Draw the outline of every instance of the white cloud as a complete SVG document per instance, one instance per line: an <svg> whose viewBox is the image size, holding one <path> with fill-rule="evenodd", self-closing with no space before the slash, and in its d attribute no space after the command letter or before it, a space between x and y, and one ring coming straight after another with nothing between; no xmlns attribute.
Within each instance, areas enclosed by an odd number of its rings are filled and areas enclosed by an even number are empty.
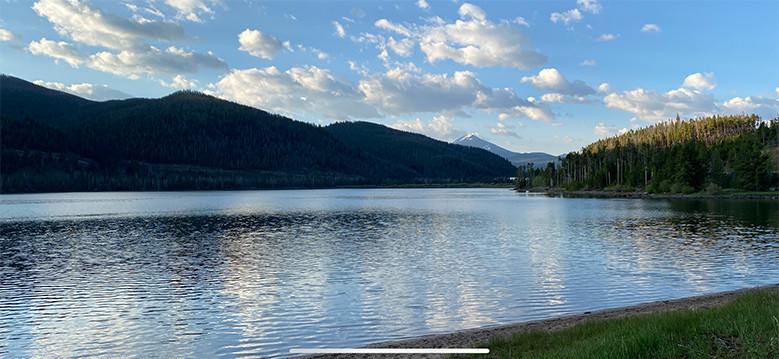
<svg viewBox="0 0 779 359"><path fill-rule="evenodd" d="M559 128L563 127L563 124L561 123L553 123L549 125L554 128Z"/></svg>
<svg viewBox="0 0 779 359"><path fill-rule="evenodd" d="M713 95L695 90L681 88L661 94L653 90L646 90L639 88L632 91L625 91L621 94L615 93L607 95L604 99L604 104L608 107L635 113L637 119L656 122L666 120L673 117L678 113L690 116L701 116L708 115L717 110Z"/></svg>
<svg viewBox="0 0 779 359"><path fill-rule="evenodd" d="M580 64L583 66L596 66L597 64L597 62L595 60L591 59L586 59Z"/></svg>
<svg viewBox="0 0 779 359"><path fill-rule="evenodd" d="M426 55L427 61L431 63L441 60L450 59L458 63L482 67L494 66L513 67L521 69L527 69L540 65L546 61L546 56L538 52L526 49L530 45L530 41L520 29L507 23L499 24L486 20L486 13L480 8L474 5L466 3L460 7L459 12L461 19L449 24L439 18L434 19L431 26L425 27L422 32L419 46Z"/></svg>
<svg viewBox="0 0 779 359"><path fill-rule="evenodd" d="M470 108L517 117L527 116L535 119L552 120L554 116L545 104L524 99L518 98L514 92L508 89L492 89L483 85L472 72L464 71L456 72L452 75L444 74L416 74L416 69L394 68L383 74L365 77L360 83L359 88L365 95L365 101L376 106L384 113L394 115L421 112L443 113L451 115L464 115L463 109Z"/></svg>
<svg viewBox="0 0 779 359"><path fill-rule="evenodd" d="M329 70L312 67L303 68L295 67L283 72L272 66L262 69L234 70L215 84L215 95L269 111L293 114L306 114L326 117L331 119L344 120L352 118L375 118L380 116L373 107L362 102L363 96L355 84L334 76Z"/></svg>
<svg viewBox="0 0 779 359"><path fill-rule="evenodd" d="M717 86L717 82L716 78L713 73L706 73L704 74L700 73L692 74L685 78L683 85L685 87L691 88L695 88L700 90L705 89L711 90Z"/></svg>
<svg viewBox="0 0 779 359"><path fill-rule="evenodd" d="M499 122L494 126L488 126L492 135L497 136L510 137L521 138L516 132L511 130L516 127L514 125L506 124Z"/></svg>
<svg viewBox="0 0 779 359"><path fill-rule="evenodd" d="M467 17L477 20L486 20L486 13L479 7L475 5L469 3L465 3L458 9L458 14L464 19Z"/></svg>
<svg viewBox="0 0 779 359"><path fill-rule="evenodd" d="M115 99L124 99L132 97L124 92L112 89L105 85L98 85L86 83L79 84L75 84L68 86L62 83L54 82L47 82L40 80L35 80L34 84L52 89L61 91L92 100L97 101L105 101Z"/></svg>
<svg viewBox="0 0 779 359"><path fill-rule="evenodd" d="M725 112L734 114L745 113L754 113L760 116L763 120L773 118L779 115L779 100L775 99L767 98L760 96L743 97L736 97L724 102L722 105L725 110Z"/></svg>
<svg viewBox="0 0 779 359"><path fill-rule="evenodd" d="M167 0L164 2L178 11L177 17L186 19L195 22L202 22L201 16L205 14L211 15L215 14L210 4L220 4L221 0Z"/></svg>
<svg viewBox="0 0 779 359"><path fill-rule="evenodd" d="M246 29L238 35L240 45L239 50L247 52L253 56L268 59L274 59L277 52L283 49L284 45L281 41L274 37L256 30L252 30Z"/></svg>
<svg viewBox="0 0 779 359"><path fill-rule="evenodd" d="M616 135L618 132L616 126L609 126L604 123L606 122L599 122L599 124L595 126L593 133L598 136L605 137Z"/></svg>
<svg viewBox="0 0 779 359"><path fill-rule="evenodd" d="M530 82L535 88L549 90L566 95L579 96L587 96L595 93L594 89L584 82L580 80L570 82L557 70L553 68L548 68L540 71L538 75L534 76L526 76L521 79L522 83Z"/></svg>
<svg viewBox="0 0 779 359"><path fill-rule="evenodd" d="M101 71L134 78L141 74L161 74L176 75L186 73L196 73L200 67L208 68L218 71L225 71L229 69L226 63L212 53L204 54L186 51L172 46L163 51L151 46L144 51L122 51L118 53L102 52L89 56L88 66Z"/></svg>
<svg viewBox="0 0 779 359"><path fill-rule="evenodd" d="M620 36L618 33L617 35L611 34L603 34L595 41L610 41L614 40Z"/></svg>
<svg viewBox="0 0 779 359"><path fill-rule="evenodd" d="M530 25L526 20L524 17L516 17L514 21L517 25L525 26L526 27L530 27Z"/></svg>
<svg viewBox="0 0 779 359"><path fill-rule="evenodd" d="M19 41L21 40L21 36L13 32L0 28L0 41Z"/></svg>
<svg viewBox="0 0 779 359"><path fill-rule="evenodd" d="M374 24L374 26L390 31L392 31L405 36L408 37L412 36L412 32L408 28L403 25L397 24L390 21L386 19L378 19Z"/></svg>
<svg viewBox="0 0 779 359"><path fill-rule="evenodd" d="M409 57L413 53L413 49L415 44L411 39L407 38L397 41L391 36L387 41L387 47L397 54L403 57Z"/></svg>
<svg viewBox="0 0 779 359"><path fill-rule="evenodd" d="M641 28L641 32L646 33L657 33L661 32L661 28L658 25L654 24L646 24Z"/></svg>
<svg viewBox="0 0 779 359"><path fill-rule="evenodd" d="M430 6L429 5L426 0L418 0L416 3L419 8L424 9L429 9Z"/></svg>
<svg viewBox="0 0 779 359"><path fill-rule="evenodd" d="M57 59L63 60L73 67L77 67L85 61L84 56L72 45L66 42L56 42L43 38L37 42L33 41L28 45L28 49L32 54L39 55L45 55Z"/></svg>
<svg viewBox="0 0 779 359"><path fill-rule="evenodd" d="M577 9L571 9L566 12L562 13L554 12L550 15L550 20L554 23L562 22L566 25L570 25L570 23L574 22L579 21L583 18L581 12Z"/></svg>
<svg viewBox="0 0 779 359"><path fill-rule="evenodd" d="M174 88L179 88L183 89L192 88L198 88L198 80L190 80L186 79L183 75L176 75L169 83L159 79L159 83L164 86Z"/></svg>
<svg viewBox="0 0 779 359"><path fill-rule="evenodd" d="M582 11L588 12L594 14L598 14L602 8L602 7L598 2L597 0L577 0L577 4Z"/></svg>
<svg viewBox="0 0 779 359"><path fill-rule="evenodd" d="M611 87L609 83L603 83L598 86L598 92L604 93L611 92Z"/></svg>
<svg viewBox="0 0 779 359"><path fill-rule="evenodd" d="M337 21L332 21L332 23L334 26L336 31L336 35L341 38L343 38L347 35L346 34L344 27Z"/></svg>
<svg viewBox="0 0 779 359"><path fill-rule="evenodd" d="M545 102L555 103L576 104L587 103L589 102L585 97L581 96L569 96L557 93L548 93L541 96L541 100Z"/></svg>
<svg viewBox="0 0 779 359"><path fill-rule="evenodd" d="M181 26L171 22L132 20L105 13L100 9L86 2L59 0L41 0L32 5L35 11L54 25L55 30L61 35L68 36L75 41L93 46L101 46L116 50L125 50L133 48L142 47L147 39L170 41L189 40Z"/></svg>
<svg viewBox="0 0 779 359"><path fill-rule="evenodd" d="M465 135L465 132L454 126L453 118L442 115L440 116L434 116L432 120L426 123L422 121L418 118L414 120L404 121L406 120L401 120L394 124L389 125L389 127L400 130L424 134L426 136L448 142Z"/></svg>

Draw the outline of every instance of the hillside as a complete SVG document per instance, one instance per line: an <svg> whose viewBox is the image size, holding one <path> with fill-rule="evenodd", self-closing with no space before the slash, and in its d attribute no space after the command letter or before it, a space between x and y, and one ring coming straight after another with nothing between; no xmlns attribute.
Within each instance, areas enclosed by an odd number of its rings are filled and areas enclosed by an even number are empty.
<svg viewBox="0 0 779 359"><path fill-rule="evenodd" d="M533 163L535 167L545 167L548 162L553 162L558 161L557 157L546 153L540 152L520 153L511 151L485 140L474 134L467 134L455 140L451 143L472 147L481 148L496 154L510 161L515 166L519 166Z"/></svg>
<svg viewBox="0 0 779 359"><path fill-rule="evenodd" d="M194 92L180 92L158 99L135 99L95 102L41 87L15 77L1 76L0 81L0 108L2 145L1 192L112 190L221 189L304 187L329 187L341 185L378 185L390 183L427 183L456 178L465 182L511 175L501 166L471 173L474 154L462 153L464 161L450 161L445 176L426 168L425 155L392 161L386 156L348 143L320 127ZM489 153L491 163L499 163L501 159ZM401 137L406 135L390 132Z"/></svg>
<svg viewBox="0 0 779 359"><path fill-rule="evenodd" d="M346 143L391 163L397 164L410 173L402 175L399 179L427 182L442 183L480 181L488 181L496 177L507 177L513 175L516 169L510 162L485 150L449 144L418 134L392 129L384 126L366 122L342 122L326 126L325 130Z"/></svg>
<svg viewBox="0 0 779 359"><path fill-rule="evenodd" d="M712 194L728 188L752 191L777 190L779 186L779 119L764 121L755 115L736 115L732 116L716 116L685 121L668 121L613 137L598 141L585 147L579 152L570 152L557 167L549 165L543 170L519 167L518 177L523 178L517 185L523 188L540 186L547 187L563 187L567 189L588 189L642 190L651 193L691 193L704 190Z"/></svg>

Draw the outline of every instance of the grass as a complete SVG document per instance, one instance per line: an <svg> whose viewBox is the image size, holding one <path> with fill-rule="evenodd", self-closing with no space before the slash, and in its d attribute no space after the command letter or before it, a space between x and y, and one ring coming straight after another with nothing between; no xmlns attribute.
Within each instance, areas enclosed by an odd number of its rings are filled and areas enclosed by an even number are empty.
<svg viewBox="0 0 779 359"><path fill-rule="evenodd" d="M726 306L699 310L690 310L653 314L627 318L584 323L561 331L520 333L506 340L496 339L486 344L491 354L471 356L479 359L496 358L779 358L779 290L762 290L746 293Z"/></svg>

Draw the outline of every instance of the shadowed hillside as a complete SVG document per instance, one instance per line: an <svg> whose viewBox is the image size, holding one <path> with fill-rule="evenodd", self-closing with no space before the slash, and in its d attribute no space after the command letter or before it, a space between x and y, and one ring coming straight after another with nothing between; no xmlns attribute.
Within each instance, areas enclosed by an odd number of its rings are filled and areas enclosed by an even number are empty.
<svg viewBox="0 0 779 359"><path fill-rule="evenodd" d="M316 126L195 92L183 91L158 99L135 99L95 102L41 87L17 78L3 76L0 80L0 114L2 118L2 192L111 190L226 189L304 187L329 187L341 185L379 185L391 183L427 183L459 181L468 182L512 175L500 158L484 151L476 152L458 151L457 147L417 135L421 139L439 145L431 147L415 147L416 156L391 157L376 148L365 148ZM372 125L387 131L380 141L398 143L396 150L413 143L406 140L408 134L378 125Z"/></svg>

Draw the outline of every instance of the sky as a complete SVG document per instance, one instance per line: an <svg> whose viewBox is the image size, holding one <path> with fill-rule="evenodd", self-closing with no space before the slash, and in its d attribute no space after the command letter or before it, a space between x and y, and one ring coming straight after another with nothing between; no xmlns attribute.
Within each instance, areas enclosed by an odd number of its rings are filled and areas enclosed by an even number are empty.
<svg viewBox="0 0 779 359"><path fill-rule="evenodd" d="M756 113L767 120L779 114L779 1L435 1L431 0L385 1L134 0L130 1L0 0L0 72L97 101L132 97L159 98L182 89L190 89L322 126L338 121L370 121L448 141L472 132L511 151L561 154L578 150L593 141L680 116L684 119L718 114Z"/></svg>

